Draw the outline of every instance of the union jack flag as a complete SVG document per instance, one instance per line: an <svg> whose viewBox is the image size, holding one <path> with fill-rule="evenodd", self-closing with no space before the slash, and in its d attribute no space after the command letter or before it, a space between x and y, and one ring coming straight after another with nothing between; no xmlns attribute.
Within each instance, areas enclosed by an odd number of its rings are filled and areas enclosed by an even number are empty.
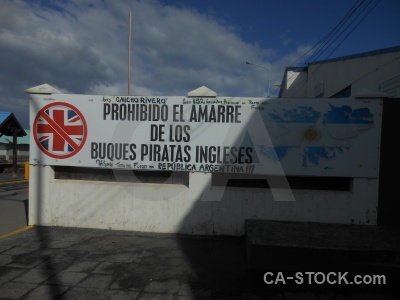
<svg viewBox="0 0 400 300"><path fill-rule="evenodd" d="M80 149L80 145L84 141L85 129L84 123L79 114L69 107L59 105L49 107L39 113L36 124L36 134L37 140L43 148L45 150L54 155L61 156L69 155L73 152Z"/></svg>

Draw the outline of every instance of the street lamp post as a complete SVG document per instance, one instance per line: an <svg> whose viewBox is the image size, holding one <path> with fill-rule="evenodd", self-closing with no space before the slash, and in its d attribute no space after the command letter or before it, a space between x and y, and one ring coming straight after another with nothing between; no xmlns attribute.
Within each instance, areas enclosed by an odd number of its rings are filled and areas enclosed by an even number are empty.
<svg viewBox="0 0 400 300"><path fill-rule="evenodd" d="M261 65L246 61L245 63L251 65L257 66L258 67L263 68L267 70L269 71L267 72L271 71L266 67ZM270 80L269 78L270 76L268 72L268 84L267 93L267 97L269 97Z"/></svg>

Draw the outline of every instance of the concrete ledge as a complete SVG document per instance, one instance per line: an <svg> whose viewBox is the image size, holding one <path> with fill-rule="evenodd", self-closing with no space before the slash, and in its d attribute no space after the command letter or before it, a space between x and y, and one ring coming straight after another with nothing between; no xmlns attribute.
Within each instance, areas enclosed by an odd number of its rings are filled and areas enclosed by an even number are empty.
<svg viewBox="0 0 400 300"><path fill-rule="evenodd" d="M13 184L17 183L21 183L25 182L28 183L28 180L20 179L22 180L17 179L17 180L10 181L6 181L2 182L0 180L0 186Z"/></svg>
<svg viewBox="0 0 400 300"><path fill-rule="evenodd" d="M380 227L375 225L351 225L320 223L294 222L259 220L245 220L245 229L247 265L249 269L282 269L282 265L287 269L296 270L313 267L324 268L340 267L358 264L359 265L388 264L399 268L400 246L400 233L398 229Z"/></svg>

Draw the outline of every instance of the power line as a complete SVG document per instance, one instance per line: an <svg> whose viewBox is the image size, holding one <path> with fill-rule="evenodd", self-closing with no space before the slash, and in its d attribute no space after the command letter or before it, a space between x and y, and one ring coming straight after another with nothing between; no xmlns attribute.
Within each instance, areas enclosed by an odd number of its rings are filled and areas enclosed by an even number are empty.
<svg viewBox="0 0 400 300"><path fill-rule="evenodd" d="M369 2L363 7L360 6L366 2L363 0L363 1L352 14L352 15L358 11L359 11L357 15L352 19L348 18L347 17L346 22L349 22L343 30L339 32L341 25L338 29L329 39L324 45L324 49L316 53L314 53L312 57L308 59L306 63L313 61L316 61L320 57L336 42L341 38L339 44L331 51L329 55L324 58L325 59L329 58L338 47L338 46L342 44L352 32L356 29L369 13L373 10L380 0L369 0ZM340 37L348 30L351 31L343 38ZM356 23L352 29L351 27L355 21L360 18L362 19ZM371 5L373 5L366 13L364 11ZM373 1L375 1L374 5L373 2Z"/></svg>
<svg viewBox="0 0 400 300"><path fill-rule="evenodd" d="M331 48L333 44L339 40L339 45L341 45L348 36L354 31L376 6L381 0L357 0L335 27L331 30L311 48L290 65L291 67L303 58L308 54L313 51L312 55L303 63L306 64L315 61ZM324 59L329 58L338 47L337 45ZM344 38L340 39L344 34L349 31L350 31ZM359 19L362 19L357 22L358 23L354 23ZM350 27L354 24L355 24L353 28ZM367 12L363 12L367 10Z"/></svg>
<svg viewBox="0 0 400 300"><path fill-rule="evenodd" d="M345 21L353 15L357 8L361 5L364 0L358 0L350 9L337 25L330 31L321 39L311 48L290 65L291 66L292 66L309 53L314 49L317 48L312 56L316 53L322 48L325 43L325 41L329 39L334 33L337 29L338 27L340 28ZM357 2L361 2L361 3L357 5Z"/></svg>
<svg viewBox="0 0 400 300"><path fill-rule="evenodd" d="M358 0L337 25L324 37L323 42L321 42L318 48L309 58L306 62L307 63L314 60L322 54L326 50L328 46L327 45L339 31L345 24L355 13L365 1L366 0ZM357 5L358 1L360 3Z"/></svg>
<svg viewBox="0 0 400 300"><path fill-rule="evenodd" d="M372 11L377 5L381 0L370 0L366 4L367 0L357 0L356 2L350 9L337 25L315 45L292 64L290 66L297 62L315 48L318 49L306 60L305 64L309 64L310 62L314 61L329 49L345 32L349 30L346 36L345 35L325 58L325 59L329 58L334 52L350 35ZM305 79L303 82L297 85L295 89L298 90L306 84ZM310 76L314 76L321 66L320 64L313 72L308 75ZM362 18L353 26L350 30L350 26L359 18ZM339 33L340 29L349 22L343 30ZM294 75L293 75L285 80L288 81L292 79ZM369 6L369 8L363 15L363 13ZM358 15L354 16L357 11L358 11Z"/></svg>
<svg viewBox="0 0 400 300"><path fill-rule="evenodd" d="M370 9L366 12L362 18L350 31L342 40L329 54L327 58L329 58L338 47L346 40L349 36L360 24L371 12L378 4L381 0L377 0Z"/></svg>

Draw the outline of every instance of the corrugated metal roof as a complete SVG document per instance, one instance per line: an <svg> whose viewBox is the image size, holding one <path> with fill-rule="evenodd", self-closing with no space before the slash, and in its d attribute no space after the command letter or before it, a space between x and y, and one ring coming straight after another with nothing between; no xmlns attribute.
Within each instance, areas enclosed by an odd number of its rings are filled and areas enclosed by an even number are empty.
<svg viewBox="0 0 400 300"><path fill-rule="evenodd" d="M17 144L30 144L30 130L26 129L23 130L28 134L25 136L21 137L17 137ZM8 144L13 142L13 137L11 136L6 136L4 135L0 137L0 144Z"/></svg>

